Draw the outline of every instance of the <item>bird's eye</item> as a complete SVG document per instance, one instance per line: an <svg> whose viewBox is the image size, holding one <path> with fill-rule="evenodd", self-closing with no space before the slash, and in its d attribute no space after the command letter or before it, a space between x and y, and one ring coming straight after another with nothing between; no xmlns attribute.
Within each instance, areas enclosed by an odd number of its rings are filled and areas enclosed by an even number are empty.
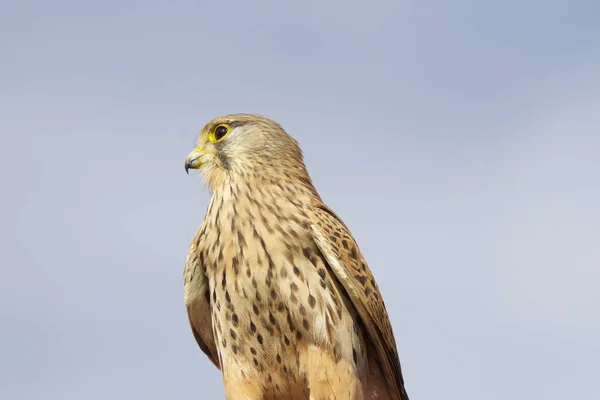
<svg viewBox="0 0 600 400"><path fill-rule="evenodd" d="M227 134L228 134L230 130L228 126L224 124L221 124L216 127L213 131L212 135L209 136L210 141L214 143L217 143L224 139Z"/></svg>

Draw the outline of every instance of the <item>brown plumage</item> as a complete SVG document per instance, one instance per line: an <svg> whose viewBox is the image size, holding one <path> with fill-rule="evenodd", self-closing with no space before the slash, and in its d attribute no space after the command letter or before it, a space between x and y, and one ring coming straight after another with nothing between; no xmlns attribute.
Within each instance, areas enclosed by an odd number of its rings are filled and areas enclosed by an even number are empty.
<svg viewBox="0 0 600 400"><path fill-rule="evenodd" d="M227 400L290 399L376 399L407 400L393 333L381 294L365 261L348 228L322 201L311 182L298 144L279 124L262 116L246 114L233 114L216 118L205 126L199 135L197 148L186 158L186 169L199 169L211 191L211 197L205 217L189 248L184 274L185 300L192 331L201 349L222 372Z"/></svg>

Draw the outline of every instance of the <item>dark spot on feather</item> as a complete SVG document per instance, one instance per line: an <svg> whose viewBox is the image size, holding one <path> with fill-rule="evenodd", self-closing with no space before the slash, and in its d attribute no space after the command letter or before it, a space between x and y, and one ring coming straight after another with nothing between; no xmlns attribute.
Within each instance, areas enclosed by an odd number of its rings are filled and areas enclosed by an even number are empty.
<svg viewBox="0 0 600 400"><path fill-rule="evenodd" d="M259 238L261 246L263 249L266 255L267 254L268 256L268 250L267 252L266 244L263 238L261 237Z"/></svg>
<svg viewBox="0 0 600 400"><path fill-rule="evenodd" d="M238 241L240 245L245 246L246 246L246 242L244 237L240 231L238 231Z"/></svg>
<svg viewBox="0 0 600 400"><path fill-rule="evenodd" d="M268 266L269 270L275 270L275 265L272 259L269 254L270 253L265 253L267 254L268 260ZM266 248L265 251L266 252Z"/></svg>
<svg viewBox="0 0 600 400"><path fill-rule="evenodd" d="M311 250L308 248L304 248L303 247L302 252L305 258L310 258Z"/></svg>
<svg viewBox="0 0 600 400"><path fill-rule="evenodd" d="M351 250L350 251L349 255L351 259L356 260L357 260L357 252L356 247L353 246Z"/></svg>
<svg viewBox="0 0 600 400"><path fill-rule="evenodd" d="M316 304L316 300L314 296L313 295L309 295L308 300L309 304L311 308L314 308Z"/></svg>
<svg viewBox="0 0 600 400"><path fill-rule="evenodd" d="M341 355L339 345L335 345L333 349L333 354L336 361L339 361L341 357Z"/></svg>

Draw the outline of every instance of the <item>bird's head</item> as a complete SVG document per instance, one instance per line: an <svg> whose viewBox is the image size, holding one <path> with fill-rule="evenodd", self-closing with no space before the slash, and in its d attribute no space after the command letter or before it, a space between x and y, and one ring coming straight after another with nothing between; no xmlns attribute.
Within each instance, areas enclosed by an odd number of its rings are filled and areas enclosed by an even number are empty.
<svg viewBox="0 0 600 400"><path fill-rule="evenodd" d="M301 149L295 139L288 135L278 123L262 116L251 114L231 114L218 117L206 124L199 134L196 147L188 156L185 161L185 169L187 173L191 169L199 169L205 180L213 190L219 188L225 181L254 180L275 174L281 174L289 176L299 175L307 175L303 160Z"/></svg>

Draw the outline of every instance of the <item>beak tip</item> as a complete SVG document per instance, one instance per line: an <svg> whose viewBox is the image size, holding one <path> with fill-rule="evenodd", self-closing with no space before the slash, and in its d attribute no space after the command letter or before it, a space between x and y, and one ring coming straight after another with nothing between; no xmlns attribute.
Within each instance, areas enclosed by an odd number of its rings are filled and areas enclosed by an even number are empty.
<svg viewBox="0 0 600 400"><path fill-rule="evenodd" d="M189 175L189 170L192 169L199 169L202 164L202 158L205 154L204 150L200 148L195 148L187 157L185 161L185 165L184 165L186 173Z"/></svg>

